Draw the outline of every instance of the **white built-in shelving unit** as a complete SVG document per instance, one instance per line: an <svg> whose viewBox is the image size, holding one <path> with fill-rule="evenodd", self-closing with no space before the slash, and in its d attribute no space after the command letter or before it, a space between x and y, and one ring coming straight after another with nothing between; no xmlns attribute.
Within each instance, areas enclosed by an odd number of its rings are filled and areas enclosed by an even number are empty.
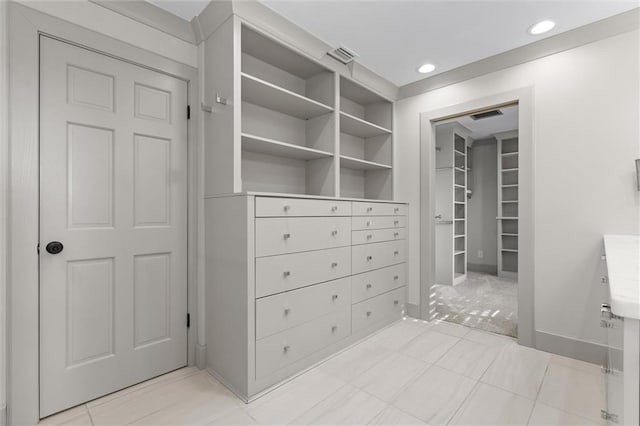
<svg viewBox="0 0 640 426"><path fill-rule="evenodd" d="M498 255L498 275L502 277L517 278L518 270L518 238L519 174L519 155L518 134L517 130L494 135L497 139L498 189Z"/></svg>
<svg viewBox="0 0 640 426"><path fill-rule="evenodd" d="M208 41L205 47L205 61L215 70L205 80L205 100L213 105L212 117L205 122L207 172L205 190L208 196L235 193L257 193L379 200L393 200L393 101L341 74L291 47L274 39L240 19L234 18L224 23Z"/></svg>
<svg viewBox="0 0 640 426"><path fill-rule="evenodd" d="M458 284L466 279L467 267L467 150L469 130L456 123L437 125L436 130L436 259L436 283L450 285Z"/></svg>

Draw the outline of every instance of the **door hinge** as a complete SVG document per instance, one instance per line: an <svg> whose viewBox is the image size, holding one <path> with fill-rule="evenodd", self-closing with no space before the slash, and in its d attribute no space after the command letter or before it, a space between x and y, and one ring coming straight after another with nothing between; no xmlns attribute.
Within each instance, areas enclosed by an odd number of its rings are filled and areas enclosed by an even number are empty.
<svg viewBox="0 0 640 426"><path fill-rule="evenodd" d="M187 313L186 320L186 324L187 328L190 328L190 315L191 314Z"/></svg>
<svg viewBox="0 0 640 426"><path fill-rule="evenodd" d="M191 111L190 106L189 104L187 107L187 119L189 120L191 115Z"/></svg>
<svg viewBox="0 0 640 426"><path fill-rule="evenodd" d="M38 243L37 246L37 253L39 256L40 252L40 243Z"/></svg>

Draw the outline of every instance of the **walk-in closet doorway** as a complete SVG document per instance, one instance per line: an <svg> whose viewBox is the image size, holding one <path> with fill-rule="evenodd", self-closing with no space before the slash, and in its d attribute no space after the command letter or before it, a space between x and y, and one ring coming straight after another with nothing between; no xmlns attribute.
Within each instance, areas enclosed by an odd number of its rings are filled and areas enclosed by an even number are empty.
<svg viewBox="0 0 640 426"><path fill-rule="evenodd" d="M530 90L523 90L421 114L421 317L426 320L441 319L517 338L520 344L534 347L533 336L534 280L533 257L534 251L532 179L533 161ZM478 164L474 175L473 159L484 164ZM473 199L475 211L469 211ZM494 161L485 161L492 154ZM477 142L475 154L471 148ZM492 191L487 190L493 184Z"/></svg>

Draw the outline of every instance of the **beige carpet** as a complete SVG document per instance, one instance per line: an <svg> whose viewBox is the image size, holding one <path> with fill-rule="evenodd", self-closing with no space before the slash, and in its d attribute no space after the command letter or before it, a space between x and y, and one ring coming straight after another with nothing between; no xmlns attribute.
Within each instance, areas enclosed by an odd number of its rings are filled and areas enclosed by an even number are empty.
<svg viewBox="0 0 640 426"><path fill-rule="evenodd" d="M432 300L435 300L435 305L432 317L491 332L509 336L517 337L517 281L477 272L468 272L466 280L456 286L436 285L432 286Z"/></svg>

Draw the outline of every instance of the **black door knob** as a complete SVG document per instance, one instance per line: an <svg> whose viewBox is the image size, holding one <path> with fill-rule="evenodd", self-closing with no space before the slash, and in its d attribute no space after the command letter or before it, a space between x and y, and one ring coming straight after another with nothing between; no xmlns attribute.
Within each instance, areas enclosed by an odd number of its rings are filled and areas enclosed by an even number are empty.
<svg viewBox="0 0 640 426"><path fill-rule="evenodd" d="M51 254L56 254L60 253L63 249L64 247L62 243L57 241L52 241L46 245L46 251Z"/></svg>

